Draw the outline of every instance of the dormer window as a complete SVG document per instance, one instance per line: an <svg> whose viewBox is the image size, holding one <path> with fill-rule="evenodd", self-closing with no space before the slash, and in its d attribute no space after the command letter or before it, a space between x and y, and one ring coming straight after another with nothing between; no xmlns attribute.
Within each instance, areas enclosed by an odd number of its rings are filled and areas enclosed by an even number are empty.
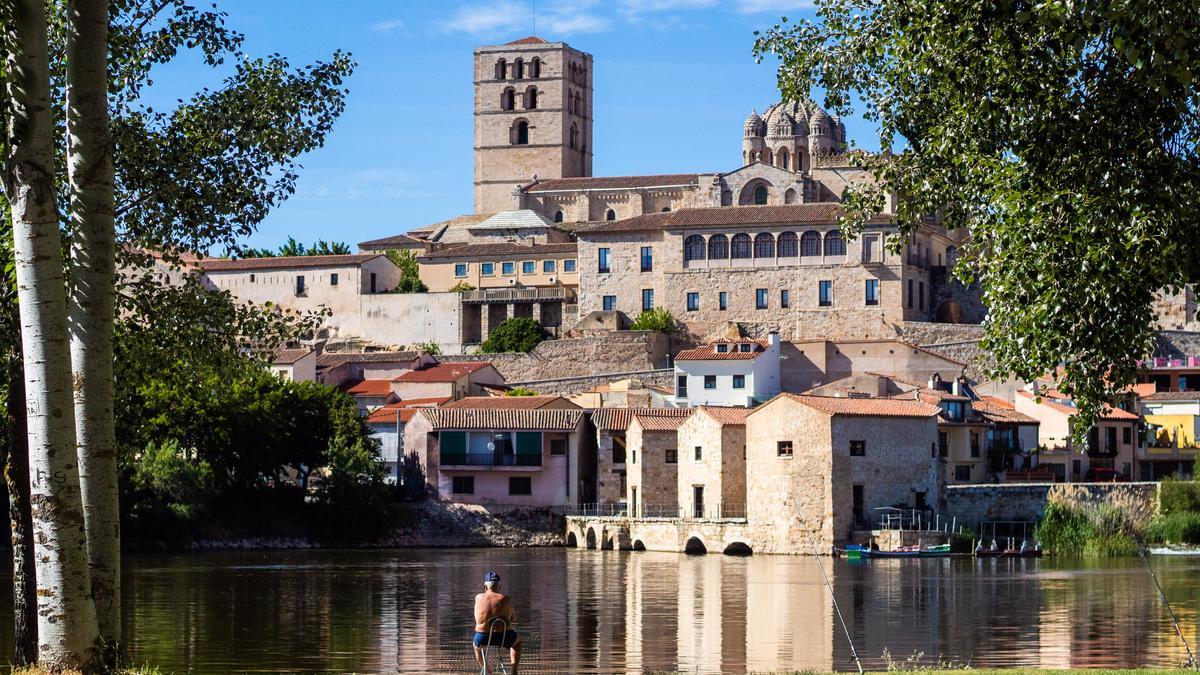
<svg viewBox="0 0 1200 675"><path fill-rule="evenodd" d="M739 350L744 353L749 353L751 350L751 345L748 343L744 343L739 346Z"/></svg>
<svg viewBox="0 0 1200 675"><path fill-rule="evenodd" d="M963 402L959 401L947 401L943 400L941 404L943 414L948 420L955 421L961 421L964 419L965 407Z"/></svg>
<svg viewBox="0 0 1200 675"><path fill-rule="evenodd" d="M716 344L716 353L726 353L728 350L728 346L725 344Z"/></svg>

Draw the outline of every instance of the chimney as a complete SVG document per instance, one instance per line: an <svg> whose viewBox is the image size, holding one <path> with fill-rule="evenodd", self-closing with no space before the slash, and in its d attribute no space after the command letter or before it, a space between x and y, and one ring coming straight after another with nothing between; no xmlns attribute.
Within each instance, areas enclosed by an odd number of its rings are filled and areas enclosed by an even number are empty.
<svg viewBox="0 0 1200 675"><path fill-rule="evenodd" d="M953 380L951 387L951 393L955 396L962 396L961 378L957 378Z"/></svg>
<svg viewBox="0 0 1200 675"><path fill-rule="evenodd" d="M936 390L940 388L941 379L939 373L934 373L930 378L928 382L928 388Z"/></svg>
<svg viewBox="0 0 1200 675"><path fill-rule="evenodd" d="M780 345L780 338L778 330L771 330L768 335L768 343L770 347L778 348Z"/></svg>

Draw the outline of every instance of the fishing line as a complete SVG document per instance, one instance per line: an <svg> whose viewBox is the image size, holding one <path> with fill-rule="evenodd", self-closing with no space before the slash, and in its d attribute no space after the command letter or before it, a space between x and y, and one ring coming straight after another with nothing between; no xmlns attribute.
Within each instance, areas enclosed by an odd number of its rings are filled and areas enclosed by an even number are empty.
<svg viewBox="0 0 1200 675"><path fill-rule="evenodd" d="M1175 630L1177 634L1184 646L1188 656L1188 660L1187 664L1192 670L1196 670L1200 667L1195 658L1188 642L1180 627L1178 620L1168 599L1145 553L1145 548L1137 541L1139 555L1145 564L1147 569L1166 608Z"/></svg>
<svg viewBox="0 0 1200 675"><path fill-rule="evenodd" d="M849 631L839 607L831 584L824 570L820 558L820 554L813 541L810 539L810 545L813 550L814 556L824 582L828 590L839 621L847 638L853 658L858 669L859 674L862 675L864 671Z"/></svg>

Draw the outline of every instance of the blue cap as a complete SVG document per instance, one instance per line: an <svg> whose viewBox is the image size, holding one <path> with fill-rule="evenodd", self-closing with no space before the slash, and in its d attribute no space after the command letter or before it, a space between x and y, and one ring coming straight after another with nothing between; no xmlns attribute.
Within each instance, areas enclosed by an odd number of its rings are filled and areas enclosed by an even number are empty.
<svg viewBox="0 0 1200 675"><path fill-rule="evenodd" d="M484 583L495 583L500 581L500 576L496 573L492 571L488 571L484 576Z"/></svg>

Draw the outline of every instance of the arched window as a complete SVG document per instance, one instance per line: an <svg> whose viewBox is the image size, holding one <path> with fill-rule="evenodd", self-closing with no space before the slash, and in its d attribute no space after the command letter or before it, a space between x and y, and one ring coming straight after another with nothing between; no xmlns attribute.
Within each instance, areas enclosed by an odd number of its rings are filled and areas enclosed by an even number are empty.
<svg viewBox="0 0 1200 675"><path fill-rule="evenodd" d="M572 94L568 91L567 96L567 100L568 112L572 114L574 113L574 98Z"/></svg>
<svg viewBox="0 0 1200 675"><path fill-rule="evenodd" d="M821 247L822 239L820 234L817 231L811 230L803 233L801 240L800 253L802 257L812 257L821 255Z"/></svg>
<svg viewBox="0 0 1200 675"><path fill-rule="evenodd" d="M524 67L522 58L518 58L513 62L514 79L522 79L524 75Z"/></svg>
<svg viewBox="0 0 1200 675"><path fill-rule="evenodd" d="M578 130L576 125L573 122L569 131L569 148L574 149L577 147Z"/></svg>
<svg viewBox="0 0 1200 675"><path fill-rule="evenodd" d="M578 92L576 92L575 97L575 113L580 116L584 116L584 111L581 94Z"/></svg>
<svg viewBox="0 0 1200 675"><path fill-rule="evenodd" d="M717 234L710 237L708 243L708 259L727 259L729 256L729 242L727 237L722 234Z"/></svg>
<svg viewBox="0 0 1200 675"><path fill-rule="evenodd" d="M684 243L684 258L685 262L693 260L704 260L706 255L706 244L703 237L699 235L692 235L687 237Z"/></svg>
<svg viewBox="0 0 1200 675"><path fill-rule="evenodd" d="M797 235L793 232L789 231L785 231L778 236L776 245L778 257L783 258L797 257L798 253L798 242Z"/></svg>
<svg viewBox="0 0 1200 675"><path fill-rule="evenodd" d="M754 240L754 258L771 258L775 257L775 241L773 236L769 233L763 233L757 234Z"/></svg>
<svg viewBox="0 0 1200 675"><path fill-rule="evenodd" d="M796 191L790 187L785 193L785 204L791 204L795 203L796 199Z"/></svg>
<svg viewBox="0 0 1200 675"><path fill-rule="evenodd" d="M754 191L754 199L753 203L756 205L766 205L768 202L768 188L764 185L758 185Z"/></svg>
<svg viewBox="0 0 1200 675"><path fill-rule="evenodd" d="M721 194L721 206L728 206L732 205L732 192L729 190L723 190Z"/></svg>
<svg viewBox="0 0 1200 675"><path fill-rule="evenodd" d="M846 255L845 243L839 230L836 229L826 233L824 240L824 254L827 256L842 256Z"/></svg>
<svg viewBox="0 0 1200 675"><path fill-rule="evenodd" d="M541 65L539 57L535 57L530 61L529 74L530 78L540 78L540 69Z"/></svg>
<svg viewBox="0 0 1200 675"><path fill-rule="evenodd" d="M505 59L501 58L496 62L495 71L495 79L500 80L506 79L506 72L507 64Z"/></svg>
<svg viewBox="0 0 1200 675"><path fill-rule="evenodd" d="M522 145L529 144L529 126L527 121L523 120L517 120L512 129L512 140L513 144Z"/></svg>
<svg viewBox="0 0 1200 675"><path fill-rule="evenodd" d="M557 210L554 215L554 222L558 223L562 223L564 219L564 214L562 210Z"/></svg>
<svg viewBox="0 0 1200 675"><path fill-rule="evenodd" d="M778 151L777 158L777 165L785 170L789 169L789 154L786 148L782 148Z"/></svg>
<svg viewBox="0 0 1200 675"><path fill-rule="evenodd" d="M616 216L615 211L612 209L607 209L605 216L606 221L616 221Z"/></svg>
<svg viewBox="0 0 1200 675"><path fill-rule="evenodd" d="M772 164L773 162L771 149L766 149L763 154L763 162L767 164Z"/></svg>
<svg viewBox="0 0 1200 675"><path fill-rule="evenodd" d="M668 206L664 207L661 210L662 213L666 213L671 211L671 208Z"/></svg>
<svg viewBox="0 0 1200 675"><path fill-rule="evenodd" d="M731 259L747 259L751 258L751 239L749 235L744 233L740 233L733 236L731 243Z"/></svg>
<svg viewBox="0 0 1200 675"><path fill-rule="evenodd" d="M513 110L515 107L515 91L512 87L508 87L503 91L501 99L501 108L504 110Z"/></svg>
<svg viewBox="0 0 1200 675"><path fill-rule="evenodd" d="M797 172L804 172L804 156L802 152L797 151L794 158L794 170Z"/></svg>
<svg viewBox="0 0 1200 675"><path fill-rule="evenodd" d="M524 109L536 109L538 104L538 92L536 88L532 86L526 89L524 100Z"/></svg>

